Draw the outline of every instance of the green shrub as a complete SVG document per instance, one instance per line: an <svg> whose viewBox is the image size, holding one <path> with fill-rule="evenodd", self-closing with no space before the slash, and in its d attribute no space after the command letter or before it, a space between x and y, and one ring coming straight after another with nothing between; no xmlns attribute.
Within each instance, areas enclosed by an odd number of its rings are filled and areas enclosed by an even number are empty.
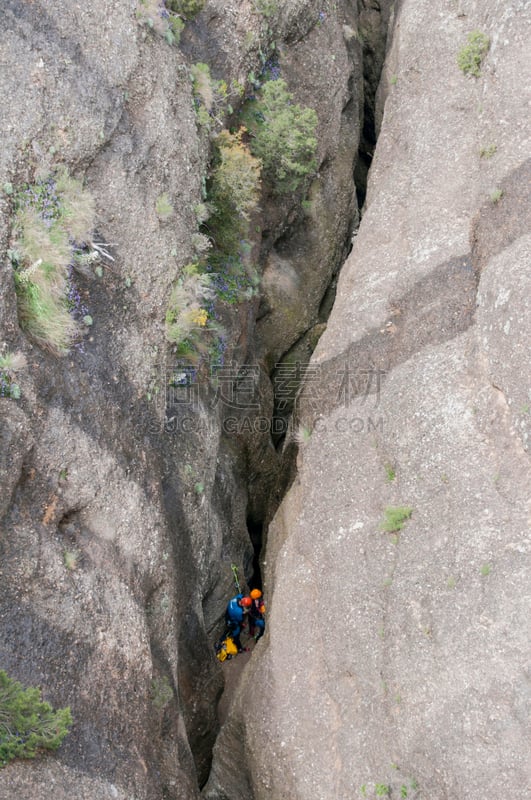
<svg viewBox="0 0 531 800"><path fill-rule="evenodd" d="M82 184L63 171L55 176L50 176L32 185L25 186L17 195L13 247L9 252L14 271L19 319L22 328L41 346L58 355L65 354L79 334L79 326L74 318L75 313L84 314L78 293L73 290L72 265L76 260L76 256L89 241L94 224L94 202L90 194L82 188Z"/></svg>
<svg viewBox="0 0 531 800"><path fill-rule="evenodd" d="M160 220L165 221L171 217L174 211L173 205L171 203L168 193L163 193L157 197L156 202L156 213Z"/></svg>
<svg viewBox="0 0 531 800"><path fill-rule="evenodd" d="M315 173L317 144L316 131L318 119L316 113L313 109L293 103L293 97L283 79L269 81L264 84L255 100L249 101L243 115L243 120L251 136L250 147L251 153L262 161L263 174L277 194L293 192L297 190L307 177Z"/></svg>
<svg viewBox="0 0 531 800"><path fill-rule="evenodd" d="M252 0L254 6L257 12L261 14L267 18L274 16L278 12L279 8L279 0Z"/></svg>
<svg viewBox="0 0 531 800"><path fill-rule="evenodd" d="M26 365L26 360L24 355L20 352L14 353L7 351L0 358L0 397L8 397L12 399L19 399L21 395L20 387L16 380L16 375L17 371L22 370Z"/></svg>
<svg viewBox="0 0 531 800"><path fill-rule="evenodd" d="M481 66L483 60L488 52L490 44L490 40L487 35L476 29L468 35L467 42L458 53L457 60L458 65L465 75L480 76Z"/></svg>
<svg viewBox="0 0 531 800"><path fill-rule="evenodd" d="M181 34L185 26L183 21L178 14L174 13L169 3L164 4L163 0L139 0L136 13L136 16L140 24L157 33L161 36L171 45L178 45Z"/></svg>
<svg viewBox="0 0 531 800"><path fill-rule="evenodd" d="M174 346L177 357L198 365L208 356L221 363L225 346L222 329L215 319L215 304L218 299L231 305L251 296L255 292L256 276L253 269L243 263L251 248L245 239L248 232L250 215L257 206L260 188L260 162L250 152L243 140L246 131L242 128L236 134L223 130L215 140L213 162L207 189L207 202L196 205L194 209L201 231L200 249L203 253L201 260L183 268L181 275L172 288L166 315L166 337ZM209 73L207 65L195 65L197 86ZM202 92L207 99L208 82Z"/></svg>
<svg viewBox="0 0 531 800"><path fill-rule="evenodd" d="M177 357L185 358L195 364L200 360L200 356L208 351L209 341L208 332L216 330L217 326L211 318L206 306L213 300L215 294L210 284L210 275L200 273L199 264L191 264L183 269L181 276L174 285L172 289L166 314L166 339L175 345Z"/></svg>
<svg viewBox="0 0 531 800"><path fill-rule="evenodd" d="M81 558L81 554L78 549L65 549L63 552L63 561L64 565L68 571L75 571L78 567L80 563Z"/></svg>
<svg viewBox="0 0 531 800"><path fill-rule="evenodd" d="M405 522L411 517L413 510L411 507L387 507L384 512L385 516L384 520L381 525L381 529L387 532L393 532L401 530Z"/></svg>
<svg viewBox="0 0 531 800"><path fill-rule="evenodd" d="M209 66L205 63L199 62L191 66L190 71L192 80L195 105L198 122L209 129L212 122L217 122L221 127L222 123L220 115L227 104L228 96L228 87L226 81L212 78Z"/></svg>
<svg viewBox="0 0 531 800"><path fill-rule="evenodd" d="M39 749L57 749L67 734L72 723L72 715L68 707L54 711L50 704L41 700L39 689L31 687L25 688L19 683L10 679L5 671L0 670L0 768L6 766L8 762L16 758L33 758Z"/></svg>
<svg viewBox="0 0 531 800"><path fill-rule="evenodd" d="M242 140L245 130L241 128L235 135L223 130L216 139L211 181L208 188L208 198L212 212L206 228L213 239L218 252L229 255L238 253L240 242L248 234L248 223L251 212L257 207L260 189L261 162L252 155L247 146Z"/></svg>
<svg viewBox="0 0 531 800"><path fill-rule="evenodd" d="M385 466L386 476L387 480L390 482L394 481L396 476L396 471L393 465L388 463L387 463L383 466Z"/></svg>
<svg viewBox="0 0 531 800"><path fill-rule="evenodd" d="M167 9L180 15L189 20L194 18L204 7L206 3L206 0L166 0L166 5Z"/></svg>
<svg viewBox="0 0 531 800"><path fill-rule="evenodd" d="M209 112L212 108L214 100L214 93L212 85L212 80L208 63L199 62L192 65L190 69L194 95L202 102Z"/></svg>

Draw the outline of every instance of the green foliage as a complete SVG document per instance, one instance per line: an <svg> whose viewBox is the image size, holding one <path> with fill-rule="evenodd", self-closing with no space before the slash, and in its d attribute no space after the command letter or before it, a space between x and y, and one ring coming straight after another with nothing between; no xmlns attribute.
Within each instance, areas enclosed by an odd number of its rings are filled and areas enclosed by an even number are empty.
<svg viewBox="0 0 531 800"><path fill-rule="evenodd" d="M480 77L481 65L490 47L490 40L488 36L479 30L475 30L468 35L467 42L458 53L457 60L458 65L465 75L471 75L475 77Z"/></svg>
<svg viewBox="0 0 531 800"><path fill-rule="evenodd" d="M55 189L60 203L60 220L62 228L66 231L70 239L74 240L78 245L90 241L94 225L95 211L95 204L92 195L83 189L81 182L69 176L66 170L61 170L55 180Z"/></svg>
<svg viewBox="0 0 531 800"><path fill-rule="evenodd" d="M57 749L67 734L72 723L72 715L68 707L54 711L50 704L41 700L39 689L33 687L25 688L19 683L10 679L5 671L0 670L0 769L16 758L33 758L39 749Z"/></svg>
<svg viewBox="0 0 531 800"><path fill-rule="evenodd" d="M173 45L179 45L180 36L185 26L181 16L173 10L171 1L165 4L159 0L139 0L136 13L136 16L140 24L144 26L163 37L168 44Z"/></svg>
<svg viewBox="0 0 531 800"><path fill-rule="evenodd" d="M170 218L173 214L174 210L173 206L170 201L168 193L163 193L157 197L156 204L156 212L159 219L164 221Z"/></svg>
<svg viewBox="0 0 531 800"><path fill-rule="evenodd" d="M209 112L212 107L214 98L213 93L212 80L209 66L205 63L199 62L192 65L190 69L194 95L200 99Z"/></svg>
<svg viewBox="0 0 531 800"><path fill-rule="evenodd" d="M378 784L375 784L375 793L377 797L388 796L390 793L390 786L387 784L376 783Z"/></svg>
<svg viewBox="0 0 531 800"><path fill-rule="evenodd" d="M246 130L242 127L236 134L232 134L225 130L221 132L216 141L218 158L214 171L211 190L211 199L214 204L225 205L229 206L234 213L248 220L251 211L256 208L260 189L260 177L261 165L260 161L252 156L248 148L241 140Z"/></svg>
<svg viewBox="0 0 531 800"><path fill-rule="evenodd" d="M7 350L0 358L0 397L4 397L14 399L20 399L21 393L20 387L16 380L16 373L21 370L26 366L26 360L24 355L20 352L14 353Z"/></svg>
<svg viewBox="0 0 531 800"><path fill-rule="evenodd" d="M392 464L386 463L385 466L386 476L388 481L390 482L394 481L394 480L396 476L396 472Z"/></svg>
<svg viewBox="0 0 531 800"><path fill-rule="evenodd" d="M193 210L195 214L198 224L204 223L209 217L211 212L208 206L204 203L198 203L194 205Z"/></svg>
<svg viewBox="0 0 531 800"><path fill-rule="evenodd" d="M503 191L499 187L491 192L490 199L493 204L495 204L499 202L503 196Z"/></svg>
<svg viewBox="0 0 531 800"><path fill-rule="evenodd" d="M487 564L482 565L480 572L483 577L486 577L491 573L492 567L490 564L486 563Z"/></svg>
<svg viewBox="0 0 531 800"><path fill-rule="evenodd" d="M300 445L305 445L310 441L312 433L312 429L300 424L294 436L295 441Z"/></svg>
<svg viewBox="0 0 531 800"><path fill-rule="evenodd" d="M244 122L251 136L250 147L252 154L261 160L263 167L263 174L272 187L275 193L282 194L296 191L307 178L315 172L317 147L316 130L318 121L316 113L313 109L293 103L293 97L283 79L265 82L256 99L249 102L243 116Z"/></svg>
<svg viewBox="0 0 531 800"><path fill-rule="evenodd" d="M496 144L491 144L480 149L480 157L488 159L492 158L497 151L497 147Z"/></svg>
<svg viewBox="0 0 531 800"><path fill-rule="evenodd" d="M181 276L173 286L166 314L166 338L176 346L176 355L192 363L198 363L200 356L208 351L208 331L218 331L218 326L211 318L205 306L214 298L214 292L210 284L210 275L198 273L199 265L193 264L183 268Z"/></svg>
<svg viewBox="0 0 531 800"><path fill-rule="evenodd" d="M82 184L63 171L55 176L50 176L34 184L23 187L16 197L16 210L13 248L8 252L13 266L18 303L19 320L22 327L37 343L57 355L65 354L80 331L72 312L78 310L75 306L78 298L72 299L72 277L68 266L75 263L75 255L89 242L94 223L94 202L90 194L82 188Z"/></svg>
<svg viewBox="0 0 531 800"><path fill-rule="evenodd" d="M401 530L406 522L411 516L414 510L410 507L387 507L384 512L385 516L384 520L381 525L381 529L387 532L393 532Z"/></svg>
<svg viewBox="0 0 531 800"><path fill-rule="evenodd" d="M166 675L162 677L154 679L151 683L151 700L154 706L158 709L163 709L174 699L174 692Z"/></svg>
<svg viewBox="0 0 531 800"><path fill-rule="evenodd" d="M76 549L65 549L63 552L63 561L65 566L68 571L75 571L79 565L80 560L81 556L80 552Z"/></svg>
<svg viewBox="0 0 531 800"><path fill-rule="evenodd" d="M211 127L212 122L216 122L220 127L223 123L219 116L227 104L228 94L228 89L226 81L212 78L208 64L199 62L190 68L196 112L199 124L207 128Z"/></svg>
<svg viewBox="0 0 531 800"><path fill-rule="evenodd" d="M189 20L193 19L204 7L206 3L206 0L166 0L166 5L167 9L180 15Z"/></svg>
<svg viewBox="0 0 531 800"><path fill-rule="evenodd" d="M258 13L267 18L274 16L278 12L279 8L279 0L252 0L252 4Z"/></svg>
<svg viewBox="0 0 531 800"><path fill-rule="evenodd" d="M252 211L256 209L259 199L261 163L250 152L243 140L245 129L241 128L235 135L223 130L216 140L214 160L211 180L209 184L208 195L212 211L207 227L218 251L227 255L232 255L238 252L241 240L247 235L249 218Z"/></svg>
<svg viewBox="0 0 531 800"><path fill-rule="evenodd" d="M211 284L217 298L229 305L235 305L251 297L255 294L259 281L256 271L251 266L245 267L240 254L224 257L220 254L214 253L206 266L211 278Z"/></svg>

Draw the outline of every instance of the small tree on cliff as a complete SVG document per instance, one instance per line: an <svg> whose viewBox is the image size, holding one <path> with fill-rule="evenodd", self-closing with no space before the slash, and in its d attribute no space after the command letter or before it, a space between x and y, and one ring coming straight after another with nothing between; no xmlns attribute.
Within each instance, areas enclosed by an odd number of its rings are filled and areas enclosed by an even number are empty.
<svg viewBox="0 0 531 800"><path fill-rule="evenodd" d="M50 704L41 700L40 690L33 687L25 688L18 682L11 679L5 671L0 670L0 769L16 758L33 758L39 749L57 749L67 734L72 721L72 715L68 707L54 711Z"/></svg>
<svg viewBox="0 0 531 800"><path fill-rule="evenodd" d="M250 102L244 114L244 122L251 136L250 147L252 154L262 161L263 175L271 185L275 193L282 194L296 191L308 176L315 172L317 143L316 135L317 115L313 109L293 103L293 96L288 90L286 82L282 79L268 81L264 84L257 98Z"/></svg>

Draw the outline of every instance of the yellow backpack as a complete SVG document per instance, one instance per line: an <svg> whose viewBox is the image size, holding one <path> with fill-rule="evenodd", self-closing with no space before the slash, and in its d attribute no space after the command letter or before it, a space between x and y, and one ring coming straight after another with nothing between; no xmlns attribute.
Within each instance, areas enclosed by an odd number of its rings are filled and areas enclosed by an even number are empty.
<svg viewBox="0 0 531 800"><path fill-rule="evenodd" d="M232 637L228 636L222 640L216 649L216 656L220 662L224 662L226 660L230 660L232 656L236 655L238 651L236 646L233 641Z"/></svg>

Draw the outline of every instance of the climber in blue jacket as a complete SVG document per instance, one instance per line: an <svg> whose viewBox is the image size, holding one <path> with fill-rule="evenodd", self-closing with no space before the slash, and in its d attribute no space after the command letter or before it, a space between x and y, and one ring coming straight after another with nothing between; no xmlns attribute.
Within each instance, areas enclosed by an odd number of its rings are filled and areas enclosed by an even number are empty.
<svg viewBox="0 0 531 800"><path fill-rule="evenodd" d="M226 625L234 641L239 653L244 651L240 639L240 634L243 626L244 618L252 603L251 598L242 594L238 594L230 600L227 606L225 617Z"/></svg>

